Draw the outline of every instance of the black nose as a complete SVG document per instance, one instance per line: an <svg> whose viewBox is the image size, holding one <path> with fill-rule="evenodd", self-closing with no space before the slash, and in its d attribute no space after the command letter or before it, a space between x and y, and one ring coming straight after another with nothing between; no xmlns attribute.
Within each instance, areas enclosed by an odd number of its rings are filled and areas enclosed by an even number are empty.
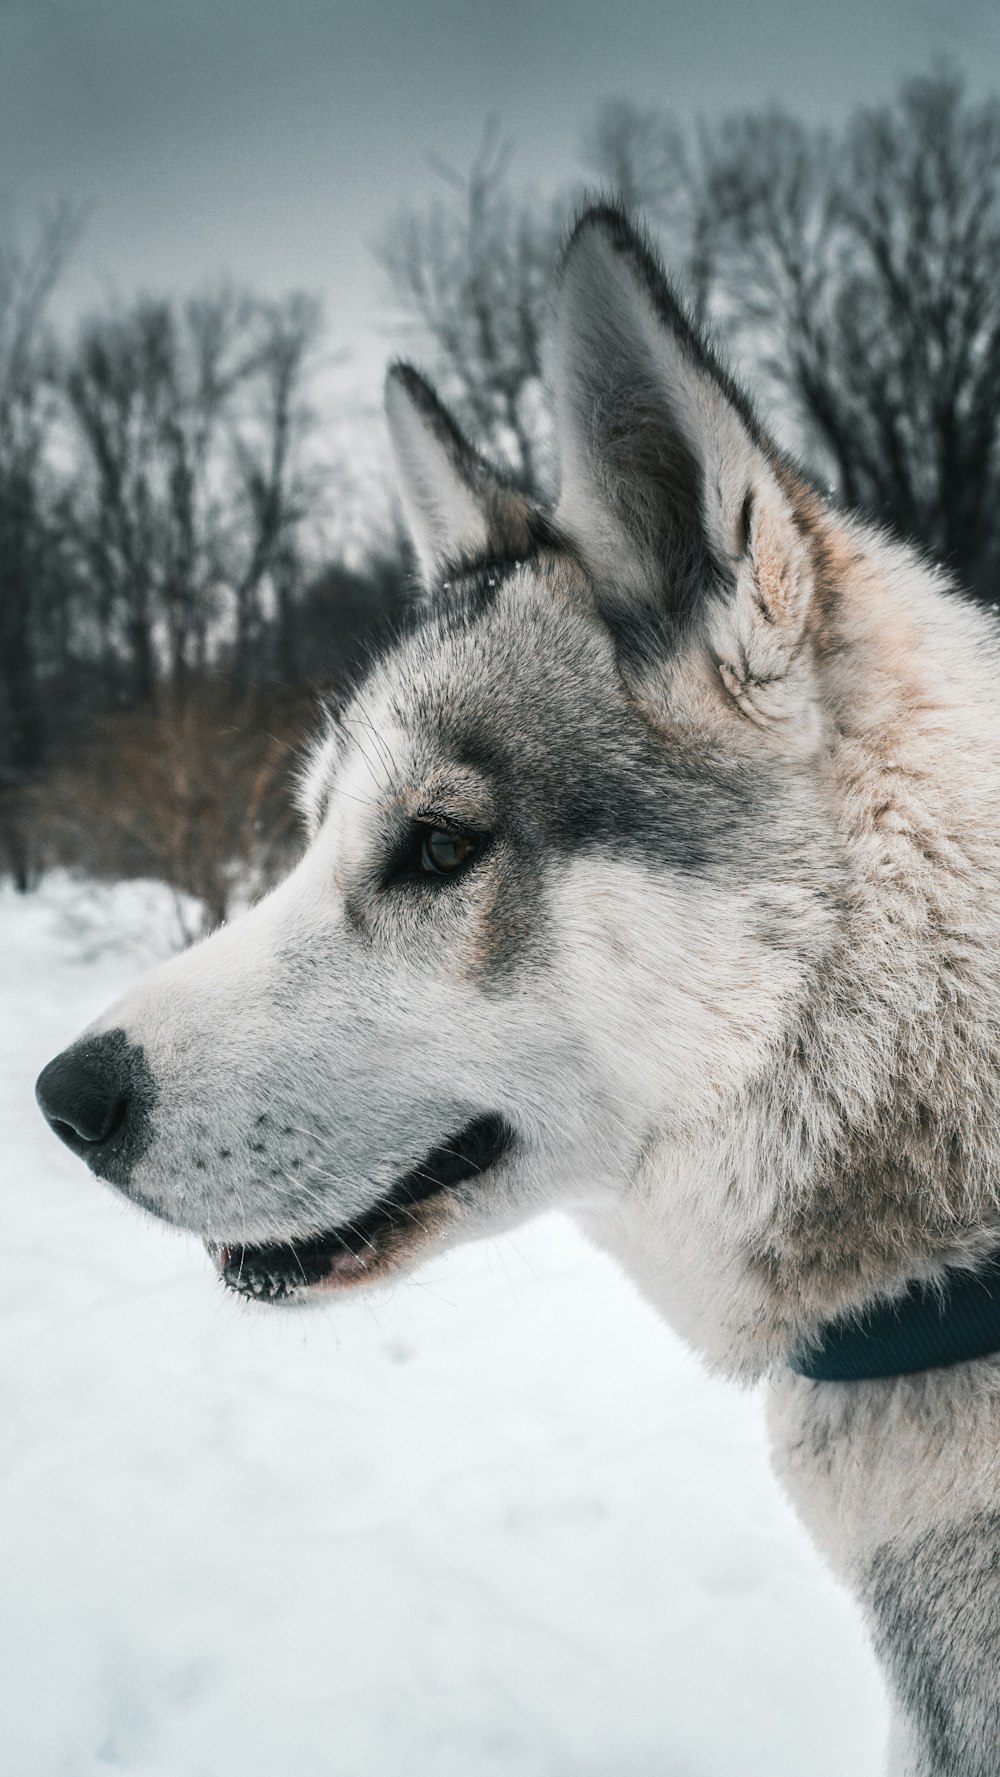
<svg viewBox="0 0 1000 1777"><path fill-rule="evenodd" d="M35 1091L38 1102L53 1131L77 1151L81 1144L95 1145L105 1142L122 1121L127 1102L126 1079L122 1064L122 1032L113 1032L73 1045L48 1064L38 1078Z"/></svg>
<svg viewBox="0 0 1000 1777"><path fill-rule="evenodd" d="M131 1043L122 1029L114 1029L76 1042L46 1066L35 1085L38 1104L54 1132L102 1178L127 1191L135 1163L144 1155L152 1138L152 1119L157 1094L142 1046Z"/></svg>

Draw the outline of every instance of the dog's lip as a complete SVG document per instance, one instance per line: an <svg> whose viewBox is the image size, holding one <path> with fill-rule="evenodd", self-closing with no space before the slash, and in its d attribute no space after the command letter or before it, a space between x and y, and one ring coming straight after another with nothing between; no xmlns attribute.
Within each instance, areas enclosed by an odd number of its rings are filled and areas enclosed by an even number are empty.
<svg viewBox="0 0 1000 1777"><path fill-rule="evenodd" d="M257 1245L205 1241L205 1245L225 1284L236 1292L264 1302L288 1302L374 1280L392 1270L426 1237L434 1218L424 1206L437 1205L462 1184L493 1167L509 1149L514 1133L501 1115L490 1113L477 1116L433 1149L364 1212L339 1226L318 1234Z"/></svg>

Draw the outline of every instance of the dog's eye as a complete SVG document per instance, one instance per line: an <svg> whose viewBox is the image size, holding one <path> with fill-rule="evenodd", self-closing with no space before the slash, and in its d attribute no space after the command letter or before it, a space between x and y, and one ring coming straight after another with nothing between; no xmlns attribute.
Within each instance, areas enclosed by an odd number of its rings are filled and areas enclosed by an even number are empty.
<svg viewBox="0 0 1000 1777"><path fill-rule="evenodd" d="M424 834L417 853L420 870L427 874L452 875L459 871L472 860L479 849L479 842L468 835L439 828L429 828Z"/></svg>
<svg viewBox="0 0 1000 1777"><path fill-rule="evenodd" d="M396 882L454 879L475 863L490 845L490 837L486 832L466 830L447 816L429 810L417 816L403 835L397 850L387 861L383 881L385 888Z"/></svg>

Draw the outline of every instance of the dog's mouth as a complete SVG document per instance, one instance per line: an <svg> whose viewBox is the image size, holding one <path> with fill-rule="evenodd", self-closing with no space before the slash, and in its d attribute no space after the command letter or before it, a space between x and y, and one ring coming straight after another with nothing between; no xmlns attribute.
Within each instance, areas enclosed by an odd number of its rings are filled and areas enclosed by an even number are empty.
<svg viewBox="0 0 1000 1777"><path fill-rule="evenodd" d="M457 1134L435 1148L361 1215L322 1234L259 1245L210 1245L208 1249L226 1286L234 1291L263 1302L293 1301L315 1292L353 1287L385 1275L433 1234L447 1210L449 1196L465 1183L497 1165L514 1138L509 1125L496 1114L476 1117Z"/></svg>

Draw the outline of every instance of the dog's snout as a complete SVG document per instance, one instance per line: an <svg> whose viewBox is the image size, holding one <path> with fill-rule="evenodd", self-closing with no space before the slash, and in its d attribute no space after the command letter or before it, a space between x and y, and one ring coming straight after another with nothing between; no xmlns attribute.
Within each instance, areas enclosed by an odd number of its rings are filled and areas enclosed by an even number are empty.
<svg viewBox="0 0 1000 1777"><path fill-rule="evenodd" d="M124 1031L117 1029L78 1041L45 1066L36 1083L36 1098L52 1130L100 1176L127 1187L132 1166L148 1144L150 1112L155 1094L143 1050L129 1041Z"/></svg>
<svg viewBox="0 0 1000 1777"><path fill-rule="evenodd" d="M122 1066L121 1043L112 1040L118 1032L71 1046L43 1068L36 1085L36 1098L53 1131L74 1148L79 1144L95 1145L103 1143L119 1125L127 1108L127 1085Z"/></svg>

